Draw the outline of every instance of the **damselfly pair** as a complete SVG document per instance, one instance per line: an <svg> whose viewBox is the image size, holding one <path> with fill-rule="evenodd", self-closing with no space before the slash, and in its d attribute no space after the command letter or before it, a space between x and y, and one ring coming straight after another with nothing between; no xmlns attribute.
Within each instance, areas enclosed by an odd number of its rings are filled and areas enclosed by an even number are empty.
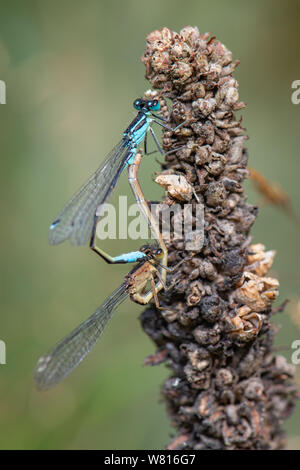
<svg viewBox="0 0 300 470"><path fill-rule="evenodd" d="M89 242L91 248L109 263L139 263L126 277L124 281L104 302L92 315L65 338L49 353L41 357L38 362L35 373L35 382L38 389L48 389L61 381L74 370L89 352L99 338L117 306L129 295L136 303L147 304L153 297L157 307L160 308L157 296L159 291L166 287L166 271L175 271L180 263L176 267L167 268L168 252L156 222L146 202L139 184L137 175L143 153L137 150L139 145L144 140L144 150L147 155L147 132L150 132L159 151L164 154L150 125L152 121L174 133L183 123L173 129L165 124L166 120L153 112L160 111L160 102L155 99L151 100L137 99L134 103L134 107L138 111L137 115L125 131L121 140L110 153L104 163L66 205L57 218L50 227L49 238L51 244L58 244L69 238L73 245L84 245ZM128 166L129 182L139 206L160 246L144 246L138 251L112 257L96 246L95 237L99 208L107 199L115 186L121 173ZM152 286L147 290L148 283Z"/></svg>

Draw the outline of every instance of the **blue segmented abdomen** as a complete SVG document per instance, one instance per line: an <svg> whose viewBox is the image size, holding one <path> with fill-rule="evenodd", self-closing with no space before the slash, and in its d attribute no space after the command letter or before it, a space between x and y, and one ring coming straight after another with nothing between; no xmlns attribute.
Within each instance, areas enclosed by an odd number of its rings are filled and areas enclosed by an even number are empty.
<svg viewBox="0 0 300 470"><path fill-rule="evenodd" d="M54 221L50 226L50 230L54 229L56 225L60 222L60 219L58 219Z"/></svg>
<svg viewBox="0 0 300 470"><path fill-rule="evenodd" d="M131 150L128 158L125 165L125 169L128 165L130 165L134 163L135 156L137 152L137 147L133 147Z"/></svg>
<svg viewBox="0 0 300 470"><path fill-rule="evenodd" d="M142 252L138 251L136 252L132 252L120 255L114 258L114 262L115 262L134 263L146 257L146 255Z"/></svg>

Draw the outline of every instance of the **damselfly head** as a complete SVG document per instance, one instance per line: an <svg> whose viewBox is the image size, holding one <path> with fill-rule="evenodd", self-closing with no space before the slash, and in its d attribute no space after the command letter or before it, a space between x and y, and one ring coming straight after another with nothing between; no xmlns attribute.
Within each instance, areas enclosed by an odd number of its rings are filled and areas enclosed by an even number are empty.
<svg viewBox="0 0 300 470"><path fill-rule="evenodd" d="M140 251L144 253L148 258L149 259L158 259L162 257L163 253L162 249L156 245L143 245L140 249Z"/></svg>
<svg viewBox="0 0 300 470"><path fill-rule="evenodd" d="M152 100L146 100L139 98L135 100L133 104L135 109L140 110L145 109L143 110L150 111L159 111L160 109L160 104L159 100L156 99Z"/></svg>

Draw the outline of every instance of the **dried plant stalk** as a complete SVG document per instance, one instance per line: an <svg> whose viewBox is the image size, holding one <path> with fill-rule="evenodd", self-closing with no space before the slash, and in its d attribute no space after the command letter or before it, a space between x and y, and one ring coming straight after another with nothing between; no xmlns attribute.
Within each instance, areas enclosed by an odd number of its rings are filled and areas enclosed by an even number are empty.
<svg viewBox="0 0 300 470"><path fill-rule="evenodd" d="M158 311L153 304L145 310L141 317L142 326L157 346L157 352L146 359L145 363L154 365L166 361L173 374L163 385L163 394L172 423L178 432L168 449L279 449L285 446L285 438L281 423L291 413L297 393L293 380L294 369L284 358L273 353L273 341L277 328L270 322L271 306L278 294L278 280L266 276L275 256L275 251L266 251L262 244L251 244L250 230L256 218L257 208L247 203L242 184L247 175L247 151L244 147L245 130L233 114L246 106L239 101L238 84L232 75L239 61L233 61L231 52L220 42L208 34L199 34L198 28L186 27L178 34L164 28L149 35L142 60L146 67L146 77L157 91L147 93L171 100L170 123L172 127L187 121L175 134L164 130L163 143L165 151L180 148L174 153L166 156L162 172L156 181L166 188L165 204L181 203L182 210L187 202L196 205L198 200L204 205L205 221L205 234L204 247L192 259L181 266L175 276L180 282L169 292L160 294L159 298L164 310ZM185 241L172 238L168 245L170 266L190 255L185 250ZM167 107L162 108L168 115Z"/></svg>

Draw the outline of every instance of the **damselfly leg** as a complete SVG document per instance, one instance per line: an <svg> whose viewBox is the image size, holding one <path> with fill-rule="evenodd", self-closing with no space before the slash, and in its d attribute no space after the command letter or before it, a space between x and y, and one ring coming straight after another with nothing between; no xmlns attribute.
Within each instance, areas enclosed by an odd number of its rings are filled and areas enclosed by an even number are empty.
<svg viewBox="0 0 300 470"><path fill-rule="evenodd" d="M97 246L96 241L96 230L98 221L98 217L95 215L95 219L90 242L90 248L108 263L111 264L118 264L135 263L145 258L145 254L140 251L130 252L123 254L114 257L110 255L102 249Z"/></svg>
<svg viewBox="0 0 300 470"><path fill-rule="evenodd" d="M150 152L148 152L147 145L147 134L145 135L144 142L144 151L146 156L148 156L158 152L157 151L161 153L161 155L166 156L175 152L182 149L185 146L180 146L169 151L165 152L161 146L157 138L153 129L149 125L149 130L151 134L157 148L158 149ZM181 126L180 124L179 128Z"/></svg>

